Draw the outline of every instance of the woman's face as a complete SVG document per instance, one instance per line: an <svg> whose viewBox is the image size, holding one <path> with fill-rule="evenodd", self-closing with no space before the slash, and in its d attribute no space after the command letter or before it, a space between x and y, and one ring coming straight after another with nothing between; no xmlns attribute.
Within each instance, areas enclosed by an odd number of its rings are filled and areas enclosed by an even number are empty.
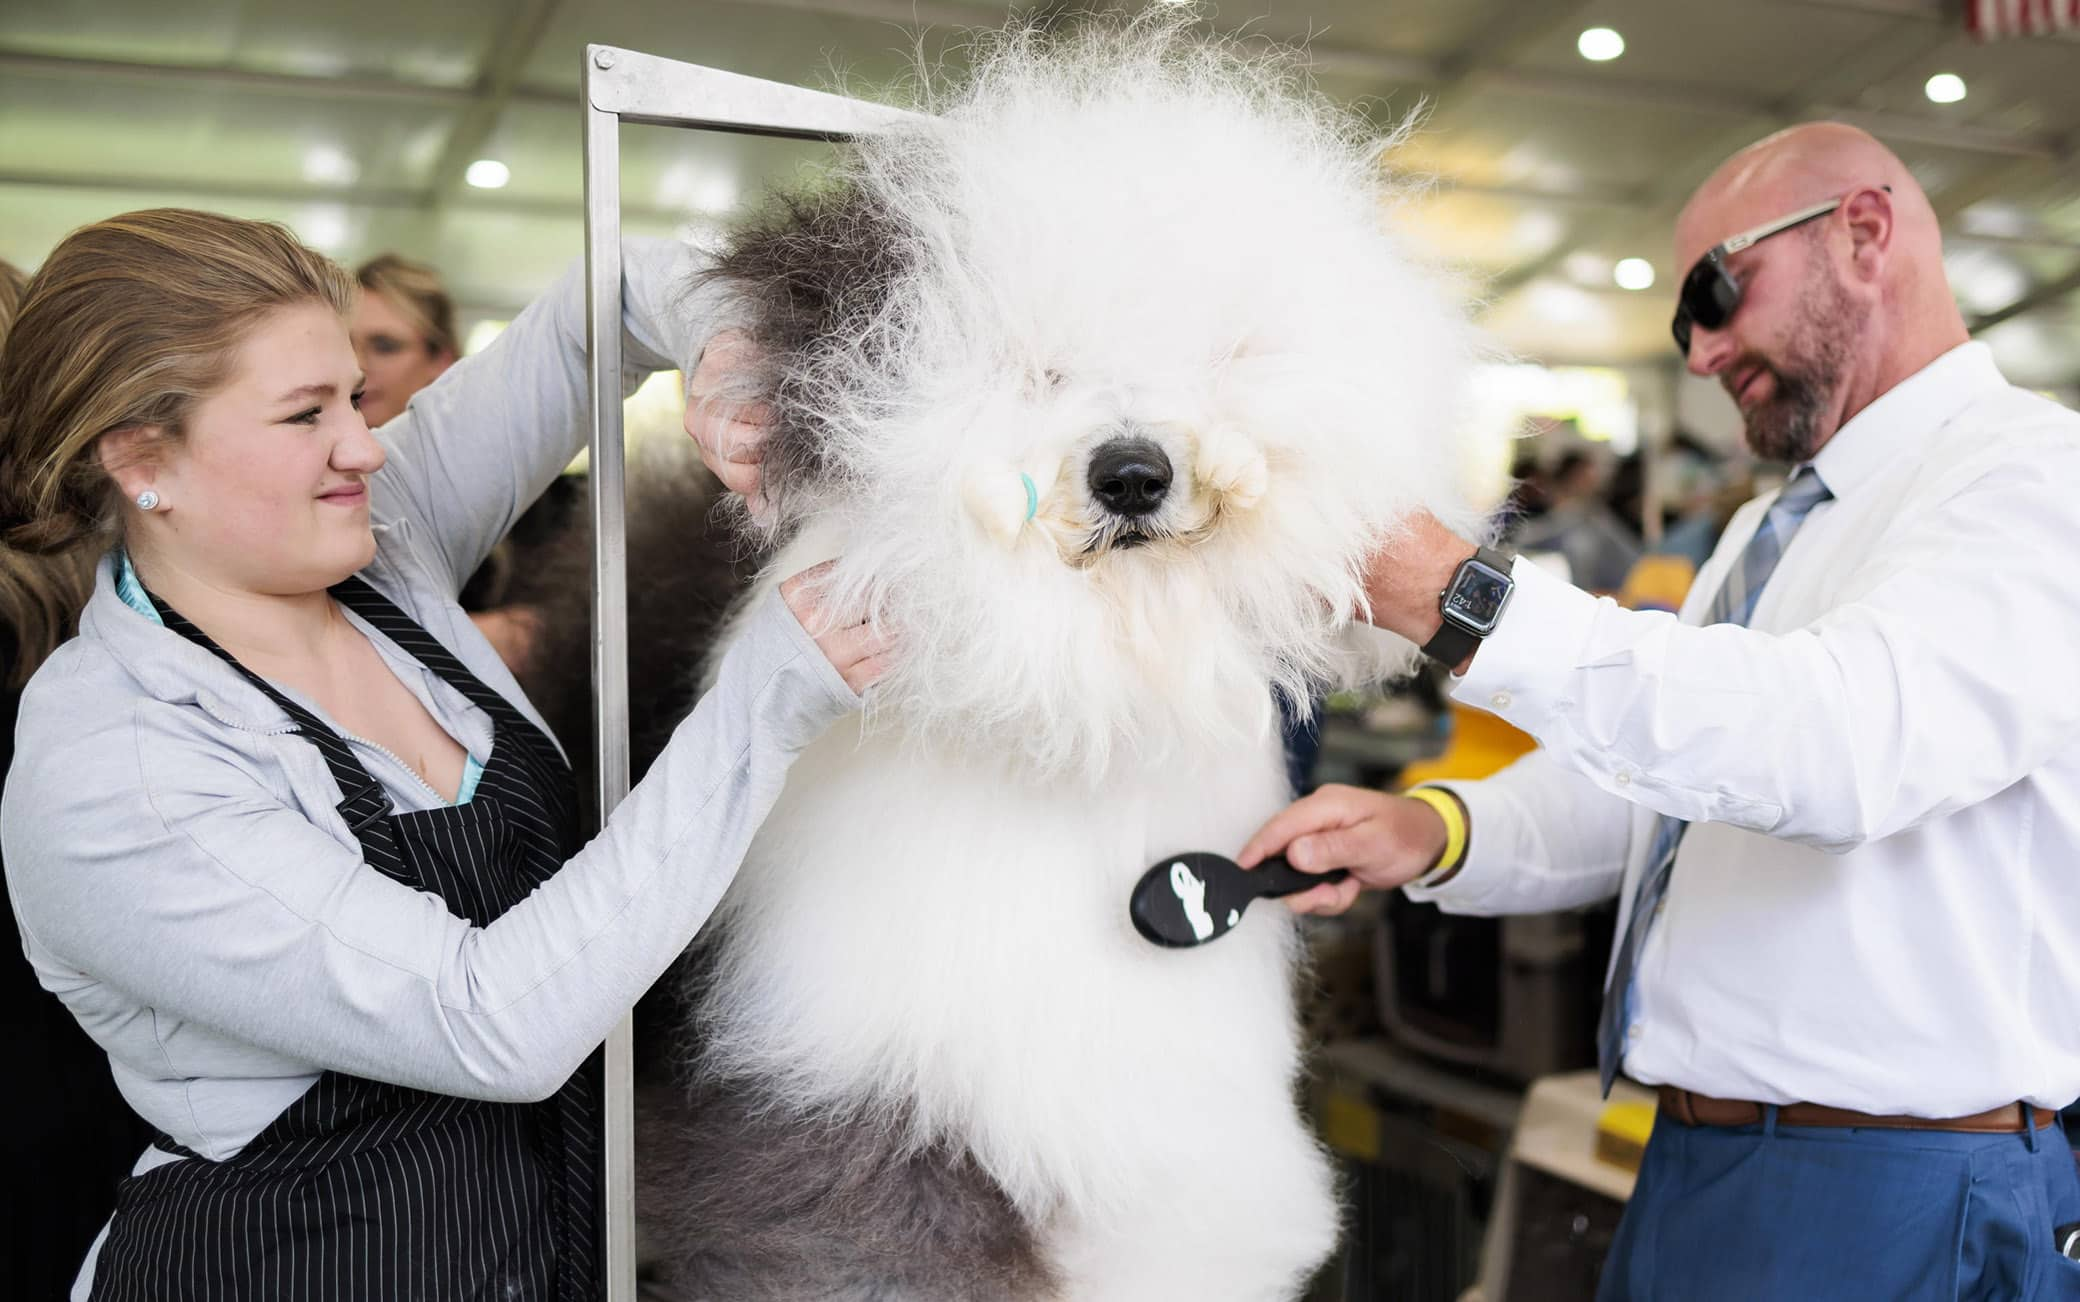
<svg viewBox="0 0 2080 1302"><path fill-rule="evenodd" d="M361 376L344 322L326 305L307 304L277 309L263 318L239 349L230 381L194 406L184 437L157 467L153 485L165 505L147 516L155 556L206 582L243 592L289 595L321 590L363 568L374 557L367 479L386 459L358 407Z"/></svg>
<svg viewBox="0 0 2080 1302"><path fill-rule="evenodd" d="M380 427L403 411L410 398L444 372L455 358L448 350L434 351L386 295L364 289L358 296L352 322L352 345L366 376L363 412L371 428Z"/></svg>

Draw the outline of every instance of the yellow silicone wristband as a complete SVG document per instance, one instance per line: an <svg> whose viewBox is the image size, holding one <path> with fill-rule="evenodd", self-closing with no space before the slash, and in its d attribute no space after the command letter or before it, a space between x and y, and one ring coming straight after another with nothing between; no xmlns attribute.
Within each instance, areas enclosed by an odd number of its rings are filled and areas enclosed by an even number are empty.
<svg viewBox="0 0 2080 1302"><path fill-rule="evenodd" d="M1468 827L1464 813L1458 801L1449 792L1433 787L1416 787L1405 793L1408 797L1421 801L1436 810L1444 822L1446 830L1446 844L1438 860L1423 876L1448 871L1458 866L1467 847Z"/></svg>

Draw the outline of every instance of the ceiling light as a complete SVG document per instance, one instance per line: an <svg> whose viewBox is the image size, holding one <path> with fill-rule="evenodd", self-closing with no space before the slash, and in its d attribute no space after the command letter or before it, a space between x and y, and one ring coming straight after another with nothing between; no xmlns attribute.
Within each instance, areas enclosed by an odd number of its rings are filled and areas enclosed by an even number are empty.
<svg viewBox="0 0 2080 1302"><path fill-rule="evenodd" d="M724 214L733 212L738 204L738 189L731 177L717 172L704 177L690 188L689 197L693 207L705 213Z"/></svg>
<svg viewBox="0 0 2080 1302"><path fill-rule="evenodd" d="M1998 252L1981 248L1967 248L1945 253L1943 260L1954 295L1967 311L1974 314L1994 312L2021 298L2030 288L2029 276L2021 266Z"/></svg>
<svg viewBox="0 0 2080 1302"><path fill-rule="evenodd" d="M467 356L480 352L502 333L509 323L504 320L486 318L477 322L469 329L463 349L463 355Z"/></svg>
<svg viewBox="0 0 2080 1302"><path fill-rule="evenodd" d="M1507 237L1512 247L1527 257L1535 257L1547 252L1560 242L1565 233L1564 223L1556 214L1544 209L1527 209L1519 214L1511 224Z"/></svg>
<svg viewBox="0 0 2080 1302"><path fill-rule="evenodd" d="M352 158L338 148L327 145L319 145L306 150L303 159L302 171L305 180L320 184L336 186L352 184L358 177L358 167Z"/></svg>
<svg viewBox="0 0 2080 1302"><path fill-rule="evenodd" d="M480 159L470 164L465 175L466 182L475 188L496 189L504 187L510 179L510 169L503 163L494 159Z"/></svg>
<svg viewBox="0 0 2080 1302"><path fill-rule="evenodd" d="M1927 98L1934 103L1947 104L1959 102L1966 97L1967 89L1962 78L1952 73L1938 73L1927 80L1924 88Z"/></svg>
<svg viewBox="0 0 2080 1302"><path fill-rule="evenodd" d="M1625 49L1624 39L1616 30L1606 27L1595 27L1582 31L1576 45L1581 56L1590 61L1601 62L1613 60L1621 56Z"/></svg>
<svg viewBox="0 0 2080 1302"><path fill-rule="evenodd" d="M1532 284L1525 294L1525 306L1533 320L1543 324L1572 327L1591 327L1609 324L1610 309L1593 294L1557 281L1541 280Z"/></svg>
<svg viewBox="0 0 2080 1302"><path fill-rule="evenodd" d="M1959 213L1959 223L1965 232L1976 235L2015 237L2024 237L2039 233L2037 223L2020 204L2011 200L1988 199L1973 204Z"/></svg>
<svg viewBox="0 0 2080 1302"><path fill-rule="evenodd" d="M337 204L320 204L306 207L298 214L294 227L307 245L327 254L339 254L348 242L350 233L346 210Z"/></svg>
<svg viewBox="0 0 2080 1302"><path fill-rule="evenodd" d="M294 49L273 54L270 60L277 58L291 71L317 77L344 77L351 69L350 60L344 52L328 49Z"/></svg>
<svg viewBox="0 0 2080 1302"><path fill-rule="evenodd" d="M1568 279L1578 286L1589 288L1599 287L1611 278L1614 268L1609 259L1590 251L1578 249L1566 255L1561 264L1562 269Z"/></svg>
<svg viewBox="0 0 2080 1302"><path fill-rule="evenodd" d="M1629 257L1617 262L1613 270L1613 279L1618 286L1629 291L1639 291L1651 288L1655 281L1655 273L1651 264L1643 258Z"/></svg>

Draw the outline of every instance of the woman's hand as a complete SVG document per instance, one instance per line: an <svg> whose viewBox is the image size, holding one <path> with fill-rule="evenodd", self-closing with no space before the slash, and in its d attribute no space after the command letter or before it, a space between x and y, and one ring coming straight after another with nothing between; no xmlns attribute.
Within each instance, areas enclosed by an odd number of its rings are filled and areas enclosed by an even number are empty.
<svg viewBox="0 0 2080 1302"><path fill-rule="evenodd" d="M1318 885L1284 900L1297 913L1339 914L1349 908L1364 888L1383 889L1398 887L1427 871L1440 857L1448 840L1443 818L1424 801L1346 786L1327 785L1288 806L1257 831L1237 856L1237 864L1248 869L1280 852L1295 869L1316 874L1347 867L1352 875L1340 882Z"/></svg>
<svg viewBox="0 0 2080 1302"><path fill-rule="evenodd" d="M771 416L765 404L721 397L730 386L730 379L746 370L756 358L756 346L741 331L721 331L707 344L688 381L683 426L698 446L701 460L729 491L742 495L754 518L764 519L768 505L761 491L762 445Z"/></svg>
<svg viewBox="0 0 2080 1302"><path fill-rule="evenodd" d="M866 621L834 623L822 603L823 585L834 562L824 562L781 582L780 591L789 608L854 694L861 695L886 672L890 643Z"/></svg>

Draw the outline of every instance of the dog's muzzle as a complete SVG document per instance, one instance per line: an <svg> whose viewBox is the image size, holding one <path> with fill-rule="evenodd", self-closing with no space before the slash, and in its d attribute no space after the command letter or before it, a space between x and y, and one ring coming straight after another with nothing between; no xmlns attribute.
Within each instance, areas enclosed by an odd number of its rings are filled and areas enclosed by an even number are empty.
<svg viewBox="0 0 2080 1302"><path fill-rule="evenodd" d="M1131 520L1142 518L1158 510L1169 492L1173 477L1173 466L1163 450L1149 439L1135 437L1110 439L1094 450L1088 467L1087 483L1094 501L1112 515Z"/></svg>

